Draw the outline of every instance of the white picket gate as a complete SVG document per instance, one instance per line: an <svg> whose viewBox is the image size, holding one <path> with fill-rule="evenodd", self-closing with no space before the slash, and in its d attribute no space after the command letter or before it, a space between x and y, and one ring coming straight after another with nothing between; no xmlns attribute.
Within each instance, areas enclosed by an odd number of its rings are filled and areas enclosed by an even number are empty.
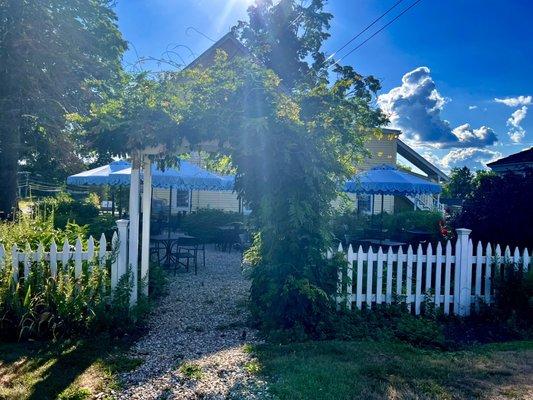
<svg viewBox="0 0 533 400"><path fill-rule="evenodd" d="M126 273L127 247L127 220L117 220L118 232L114 233L110 244L103 233L97 243L92 236L88 239L86 249L83 248L81 240L78 238L73 246L66 238L61 248L53 240L48 250L41 244L33 250L28 243L24 248L20 248L15 245L10 249L5 249L4 245L0 243L0 269L5 268L7 259L12 265L11 272L15 283L29 275L33 262L44 262L49 263L51 276L56 277L59 268L65 269L72 265L74 266L74 275L77 279L82 275L83 261L99 265L103 265L110 261L111 265L110 273L111 289L115 288L121 276Z"/></svg>
<svg viewBox="0 0 533 400"><path fill-rule="evenodd" d="M409 310L418 315L422 312L422 304L429 300L437 309L442 309L445 314L451 313L462 316L469 315L473 303L478 306L482 302L489 304L493 302L493 278L500 270L503 264L512 263L527 271L531 260L527 248L521 252L516 247L512 255L508 245L502 255L501 246L497 245L493 251L490 245L477 244L474 255L474 245L469 237L471 229L457 229L457 240L454 247L449 240L444 247L439 243L434 251L430 243L425 249L420 244L415 252L410 245L405 253L401 247L395 252L390 247L386 253L379 247L375 253L371 246L366 253L360 246L356 253L350 245L345 255L347 262L346 277L341 269L338 274L337 301L339 309L343 302L350 311L354 305L360 310L364 305L369 309L383 303L390 304L394 301L404 302ZM340 243L337 251L345 253Z"/></svg>

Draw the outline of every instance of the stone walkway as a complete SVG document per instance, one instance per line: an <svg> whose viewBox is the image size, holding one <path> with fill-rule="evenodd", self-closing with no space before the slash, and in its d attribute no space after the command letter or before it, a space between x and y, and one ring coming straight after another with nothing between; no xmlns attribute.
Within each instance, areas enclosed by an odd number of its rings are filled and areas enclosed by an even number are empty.
<svg viewBox="0 0 533 400"><path fill-rule="evenodd" d="M123 390L119 393L113 393L114 398L123 399L261 399L268 398L265 384L254 373L254 360L247 350L250 344L257 343L256 332L247 327L248 312L246 307L249 291L249 283L242 275L240 265L240 253L226 253L208 250L206 257L206 268L200 266L197 277L193 271L172 276L168 294L150 317L148 333L133 346L130 356L145 360L137 369L121 376Z"/></svg>

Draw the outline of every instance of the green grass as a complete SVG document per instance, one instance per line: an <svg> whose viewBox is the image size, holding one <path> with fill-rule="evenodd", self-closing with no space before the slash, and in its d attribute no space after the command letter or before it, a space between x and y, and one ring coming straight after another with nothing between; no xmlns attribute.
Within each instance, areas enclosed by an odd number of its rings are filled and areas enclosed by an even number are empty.
<svg viewBox="0 0 533 400"><path fill-rule="evenodd" d="M141 364L140 360L127 357L123 355L132 341L128 340L114 341L106 337L99 337L89 340L67 341L56 343L27 342L23 343L0 343L0 399L40 399L82 400L90 398L95 394L104 390L119 387L116 378L117 373L132 370Z"/></svg>
<svg viewBox="0 0 533 400"><path fill-rule="evenodd" d="M187 362L182 364L179 368L179 372L183 374L185 376L190 379L197 380L201 380L203 377L204 373L201 367L197 364L189 362Z"/></svg>
<svg viewBox="0 0 533 400"><path fill-rule="evenodd" d="M324 341L282 345L265 344L252 349L260 364L258 369L269 384L271 393L281 400L313 399L317 400L358 399L482 399L497 395L501 398L520 399L532 394L531 376L533 376L533 342L518 342L478 346L468 350L449 352L416 348L406 344L394 342L354 341L350 342Z"/></svg>

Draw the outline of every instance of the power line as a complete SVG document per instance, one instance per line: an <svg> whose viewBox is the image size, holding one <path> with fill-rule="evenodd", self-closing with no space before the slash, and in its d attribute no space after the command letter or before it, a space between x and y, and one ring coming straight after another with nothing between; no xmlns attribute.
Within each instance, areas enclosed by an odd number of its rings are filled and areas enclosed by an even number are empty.
<svg viewBox="0 0 533 400"><path fill-rule="evenodd" d="M408 11L422 1L423 0L417 0L391 20L377 31L370 36L338 60L334 63L335 66L335 64L339 65L338 63L351 54L361 47L370 40L389 26L393 23Z"/></svg>
<svg viewBox="0 0 533 400"><path fill-rule="evenodd" d="M361 31L358 33L353 37L337 50L330 55L325 61L326 62L328 61L345 48L364 33L378 22L396 7L405 0L399 0L387 10L377 18L375 19Z"/></svg>

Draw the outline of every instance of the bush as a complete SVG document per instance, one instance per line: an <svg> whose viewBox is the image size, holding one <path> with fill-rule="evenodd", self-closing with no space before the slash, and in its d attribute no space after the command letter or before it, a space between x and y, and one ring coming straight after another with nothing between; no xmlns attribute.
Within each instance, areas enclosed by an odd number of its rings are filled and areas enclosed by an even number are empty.
<svg viewBox="0 0 533 400"><path fill-rule="evenodd" d="M211 209L201 209L194 213L191 213L184 216L181 222L181 226L182 230L206 243L210 243L215 242L218 236L217 227L236 222L244 222L244 218L242 214L234 212L229 212Z"/></svg>
<svg viewBox="0 0 533 400"><path fill-rule="evenodd" d="M431 241L438 241L442 238L440 232L439 222L444 218L440 212L430 211L408 211L394 214L384 214L383 228L388 230L387 234L391 235L392 237L399 238L403 240L408 239L403 231L404 230L424 230L430 232L432 236Z"/></svg>
<svg viewBox="0 0 533 400"><path fill-rule="evenodd" d="M79 236L83 239L87 237L87 227L81 226L71 222L67 223L64 229L58 229L53 226L53 222L50 216L46 217L38 215L34 217L27 215L20 214L16 221L0 221L0 242L8 250L15 244L20 247L24 247L28 242L32 248L36 248L40 242L46 247L50 245L53 239L59 245L66 237L72 244Z"/></svg>
<svg viewBox="0 0 533 400"><path fill-rule="evenodd" d="M47 198L36 204L34 212L37 215L51 216L54 224L54 228L64 229L69 222L74 222L80 225L88 225L95 221L99 214L99 200L97 195L93 194L89 195L84 201L76 201L68 193L60 193L55 197Z"/></svg>

